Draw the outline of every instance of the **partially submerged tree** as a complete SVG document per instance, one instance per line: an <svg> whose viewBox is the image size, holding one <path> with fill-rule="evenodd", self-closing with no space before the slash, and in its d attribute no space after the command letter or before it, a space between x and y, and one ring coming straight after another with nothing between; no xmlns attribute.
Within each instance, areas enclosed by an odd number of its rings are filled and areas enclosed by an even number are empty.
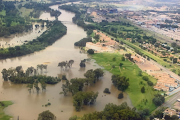
<svg viewBox="0 0 180 120"><path fill-rule="evenodd" d="M106 89L102 92L110 94L111 93L109 89L110 88L104 88Z"/></svg>
<svg viewBox="0 0 180 120"><path fill-rule="evenodd" d="M48 110L46 111L45 111L39 114L38 119L39 120L56 120L56 116Z"/></svg>
<svg viewBox="0 0 180 120"><path fill-rule="evenodd" d="M122 99L124 96L123 97L123 92L122 92L118 95L118 99Z"/></svg>
<svg viewBox="0 0 180 120"><path fill-rule="evenodd" d="M95 93L91 91L92 92L80 92L76 93L73 97L73 104L75 107L76 111L80 111L80 110L83 104L84 105L90 105L95 103L97 96L98 98L98 93L99 92Z"/></svg>

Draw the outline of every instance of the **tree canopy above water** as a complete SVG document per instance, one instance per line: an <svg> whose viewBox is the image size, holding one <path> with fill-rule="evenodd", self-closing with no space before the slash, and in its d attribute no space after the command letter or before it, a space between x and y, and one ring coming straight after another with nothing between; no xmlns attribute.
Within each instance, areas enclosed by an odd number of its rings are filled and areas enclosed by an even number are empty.
<svg viewBox="0 0 180 120"><path fill-rule="evenodd" d="M46 111L45 111L39 114L38 120L56 120L56 116L48 110Z"/></svg>

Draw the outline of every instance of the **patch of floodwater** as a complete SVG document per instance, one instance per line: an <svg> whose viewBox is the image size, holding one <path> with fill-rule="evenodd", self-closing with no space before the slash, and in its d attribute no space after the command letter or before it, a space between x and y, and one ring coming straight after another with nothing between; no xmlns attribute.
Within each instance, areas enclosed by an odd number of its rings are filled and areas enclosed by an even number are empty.
<svg viewBox="0 0 180 120"><path fill-rule="evenodd" d="M105 75L96 84L89 86L85 86L84 91L90 91L99 92L95 105L88 106L84 106L80 112L76 112L73 103L73 99L71 95L66 96L59 94L62 90L62 85L66 81L62 81L55 85L47 85L45 93L41 91L38 95L35 90L30 95L25 84L12 84L8 82L3 81L1 73L0 76L0 101L8 100L13 101L14 104L10 106L5 109L5 113L9 115L13 116L14 120L19 116L19 119L26 120L33 120L38 118L38 114L45 110L49 110L54 113L58 120L68 120L70 116L76 115L81 116L86 113L90 113L94 111L100 111L104 109L105 105L109 103L113 103L119 105L123 102L127 102L131 107L132 105L129 97L125 92L123 100L117 98L120 91L115 88L112 84L111 79L111 73L105 71ZM8 69L8 68L17 66L22 65L24 69L31 66L36 67L37 64L48 63L47 71L46 75L57 76L61 76L62 74L66 75L68 80L75 78L83 78L84 74L87 70L92 69L100 68L99 64L96 64L94 60L86 63L86 68L80 68L79 65L81 60L89 58L87 54L80 52L79 48L74 46L74 42L86 37L86 32L75 24L72 23L68 24L67 22L67 34L58 40L51 46L48 47L44 50L35 53L20 57L7 59L5 60L0 60L0 72L4 68ZM58 62L69 60L72 59L75 61L72 68L62 71L58 66ZM72 22L72 17L74 17L74 14L63 10L60 10L62 13L58 20L64 21L68 21ZM109 88L112 94L104 94L103 92L105 88ZM50 101L51 105L47 107L41 106L48 103ZM46 19L46 14L45 16L44 12L40 18ZM56 8L59 6L57 5L50 7L52 8Z"/></svg>
<svg viewBox="0 0 180 120"><path fill-rule="evenodd" d="M21 45L28 42L29 41L30 41L37 38L39 36L44 32L47 30L46 23L43 23L44 25L44 27L41 27L42 23L33 23L33 25L32 23L33 27L32 30L27 31L29 32L18 33L20 34L14 34L6 38L7 37L0 37L0 48L14 47L15 46ZM36 28L35 25L39 25L40 26Z"/></svg>

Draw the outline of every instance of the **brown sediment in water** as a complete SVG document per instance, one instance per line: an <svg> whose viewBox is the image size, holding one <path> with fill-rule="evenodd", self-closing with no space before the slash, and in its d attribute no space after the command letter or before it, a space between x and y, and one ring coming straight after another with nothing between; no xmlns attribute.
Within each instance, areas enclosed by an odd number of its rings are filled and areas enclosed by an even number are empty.
<svg viewBox="0 0 180 120"><path fill-rule="evenodd" d="M97 99L95 105L89 106L84 106L80 112L76 112L73 106L73 101L71 95L66 96L59 94L62 90L62 85L66 81L62 81L55 85L47 85L46 92L40 92L38 95L34 89L30 95L25 84L12 84L8 82L3 81L1 73L0 76L0 101L9 100L13 102L14 104L10 106L5 109L5 113L14 117L14 120L18 117L23 120L32 120L37 119L39 113L46 110L50 110L57 118L57 120L68 120L70 116L76 115L81 116L86 113L90 113L94 111L100 111L104 109L105 105L109 103L113 103L119 105L123 102L127 102L131 106L131 102L129 96L125 93L123 99L117 99L119 92L112 84L111 79L112 74L106 71L104 77L94 85L85 87L83 91L89 91L100 92ZM47 73L43 73L51 76L56 76L60 75L65 74L68 80L72 78L80 78L84 77L84 74L87 70L92 69L100 68L100 66L96 64L94 60L86 63L86 68L80 68L79 65L82 60L88 58L87 54L80 53L78 48L74 46L74 42L86 37L86 33L83 29L72 23L72 18L75 14L62 10L60 10L62 13L58 20L65 21L69 21L64 24L67 26L67 34L60 39L56 41L53 45L48 47L44 50L37 52L28 55L4 60L0 60L0 72L4 68L8 69L8 68L17 66L22 65L24 69L31 66L36 67L37 64L42 64L42 61L48 61L49 63L47 69ZM57 67L59 62L68 60L72 59L75 61L71 68L63 71L60 67ZM43 13L39 19L53 19L48 13ZM104 94L103 92L105 88L109 88L112 94ZM41 107L47 103L50 101L51 105L47 107ZM50 8L56 9L59 7L56 5Z"/></svg>

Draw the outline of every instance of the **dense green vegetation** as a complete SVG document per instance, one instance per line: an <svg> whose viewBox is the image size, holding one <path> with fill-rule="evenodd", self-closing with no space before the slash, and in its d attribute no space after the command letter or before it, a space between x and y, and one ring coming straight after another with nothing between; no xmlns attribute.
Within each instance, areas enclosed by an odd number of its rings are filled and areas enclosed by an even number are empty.
<svg viewBox="0 0 180 120"><path fill-rule="evenodd" d="M10 80L11 82L21 84L32 84L40 82L40 83L55 84L61 81L62 80L56 77L47 76L39 75L38 70L33 67L28 67L26 71L24 72L22 68L22 66L18 66L15 68L10 68L7 70L4 68L1 73L2 73L3 79L6 81ZM43 70L43 69L47 69L47 65L46 65L40 64L42 65L37 65L37 66L40 70L41 74Z"/></svg>
<svg viewBox="0 0 180 120"><path fill-rule="evenodd" d="M128 88L129 84L129 78L127 78L124 76L116 75L112 75L112 79L111 77L112 82L117 89L118 87L118 90L124 91Z"/></svg>
<svg viewBox="0 0 180 120"><path fill-rule="evenodd" d="M92 38L88 37L90 38L84 38L79 41L74 43L75 46L85 47L86 46L86 42L92 42Z"/></svg>
<svg viewBox="0 0 180 120"><path fill-rule="evenodd" d="M98 95L98 93L90 92L83 92L83 89L85 85L87 86L93 84L95 84L99 79L101 77L105 74L104 73L102 69L99 68L94 70L91 69L87 71L84 75L86 78L74 78L69 81L70 80L66 80L66 83L62 85L62 91L64 91L59 93L61 94L68 95L66 94L71 93L73 96L73 105L75 106L76 110L76 111L80 111L80 110L83 104L84 105L89 105L94 103Z"/></svg>
<svg viewBox="0 0 180 120"><path fill-rule="evenodd" d="M6 37L10 35L10 34L21 33L28 30L32 29L32 25L24 19L25 18L20 17L19 13L14 4L15 4L15 2L9 1L5 1L2 3L0 3L1 4L0 7L1 5L0 12L0 37L4 36Z"/></svg>
<svg viewBox="0 0 180 120"><path fill-rule="evenodd" d="M11 57L15 57L24 55L32 53L36 51L38 51L44 49L48 46L53 44L56 40L60 38L64 35L66 34L67 30L66 26L65 26L59 21L54 21L52 22L46 21L47 23L48 30L46 31L42 34L36 39L34 39L34 40L20 46L11 47L7 48L1 48L0 51L0 59L3 59Z"/></svg>
<svg viewBox="0 0 180 120"><path fill-rule="evenodd" d="M40 113L37 120L56 120L56 116L48 110L46 111L42 111L44 112Z"/></svg>
<svg viewBox="0 0 180 120"><path fill-rule="evenodd" d="M159 106L163 104L165 100L165 99L162 95L158 94L157 95L156 93L155 98L153 98L153 101L156 106Z"/></svg>
<svg viewBox="0 0 180 120"><path fill-rule="evenodd" d="M117 53L111 54L113 53L99 53L93 55L93 59L95 59L98 64L104 67L104 68L112 73L114 74L112 75L119 75L127 77L129 80L129 85L126 91L130 97L131 100L133 105L139 110L145 109L146 108L150 110L151 111L153 111L156 107L152 100L158 92L153 89L153 87L148 85L147 81L142 80L142 76L139 76L139 71L141 71L136 64L133 63L126 59L125 61L121 61L123 56ZM156 80L150 76L149 76L145 73L141 73L145 76L148 76L150 82L156 83ZM145 93L141 93L141 89L144 85L145 89ZM120 68L119 69L119 64L123 62L123 66ZM112 58L116 58L115 60Z"/></svg>
<svg viewBox="0 0 180 120"><path fill-rule="evenodd" d="M131 109L127 104L128 103L124 103L120 105L117 105L110 103L106 105L103 111L90 113L88 114L86 114L81 117L74 116L69 119L70 120L143 120L143 116L137 112L136 113L136 109L134 108Z"/></svg>
<svg viewBox="0 0 180 120"><path fill-rule="evenodd" d="M105 74L104 73L102 69L99 68L94 70L91 69L87 71L84 75L86 78L74 78L69 81L70 80L66 80L66 84L63 84L62 87L63 92L61 92L65 95L67 95L68 91L69 92L73 95L74 95L78 92L83 90L84 85L86 85L95 84L99 79L101 77Z"/></svg>
<svg viewBox="0 0 180 120"><path fill-rule="evenodd" d="M48 84L55 84L61 81L62 80L56 77L46 76L41 75L37 75L35 76L30 76L26 77L25 75L25 77L11 76L9 79L11 82L19 84L27 84L28 83L32 84L36 81L34 80L41 82L42 81Z"/></svg>
<svg viewBox="0 0 180 120"><path fill-rule="evenodd" d="M3 110L5 107L9 107L7 106L14 104L10 101L0 101L0 120L8 120L13 117L6 115L5 114Z"/></svg>
<svg viewBox="0 0 180 120"><path fill-rule="evenodd" d="M80 111L81 107L84 105L90 105L95 103L96 99L98 96L98 92L95 93L91 91L92 92L81 92L81 91L77 93L73 96L73 104L75 107L76 111Z"/></svg>

